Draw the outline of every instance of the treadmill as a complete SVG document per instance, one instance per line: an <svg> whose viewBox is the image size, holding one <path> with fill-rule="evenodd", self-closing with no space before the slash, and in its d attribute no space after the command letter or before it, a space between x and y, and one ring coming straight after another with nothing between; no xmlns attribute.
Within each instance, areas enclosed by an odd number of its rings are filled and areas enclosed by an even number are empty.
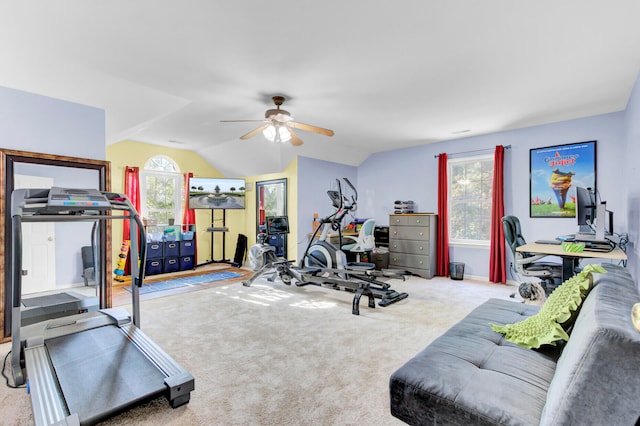
<svg viewBox="0 0 640 426"><path fill-rule="evenodd" d="M35 425L77 425L94 424L140 403L163 394L174 408L188 403L194 386L194 378L140 330L139 289L143 283L146 248L146 238L143 224L136 210L125 195L89 189L53 188L47 189L17 189L12 194L12 325L11 371L15 385L21 385L28 381ZM102 223L113 219L130 220L130 245L132 286L132 316L123 308L105 308L95 311L23 325L21 317L22 310L21 289L22 248L21 226L23 222L91 221ZM96 280L104 291L106 278L96 267ZM99 238L106 239L106 232L101 232Z"/></svg>

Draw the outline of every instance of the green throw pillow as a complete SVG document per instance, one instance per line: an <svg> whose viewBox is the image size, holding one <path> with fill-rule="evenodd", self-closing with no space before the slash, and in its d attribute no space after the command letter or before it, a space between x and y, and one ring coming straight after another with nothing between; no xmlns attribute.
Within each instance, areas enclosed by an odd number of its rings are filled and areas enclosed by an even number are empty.
<svg viewBox="0 0 640 426"><path fill-rule="evenodd" d="M537 314L517 323L503 325L489 324L493 330L504 335L507 340L526 348L538 348L543 345L554 345L561 340L568 341L569 337L567 331L572 325L584 299L592 287L593 283L592 273L603 273L607 272L602 266L591 264L585 267L580 273L569 279L555 289Z"/></svg>

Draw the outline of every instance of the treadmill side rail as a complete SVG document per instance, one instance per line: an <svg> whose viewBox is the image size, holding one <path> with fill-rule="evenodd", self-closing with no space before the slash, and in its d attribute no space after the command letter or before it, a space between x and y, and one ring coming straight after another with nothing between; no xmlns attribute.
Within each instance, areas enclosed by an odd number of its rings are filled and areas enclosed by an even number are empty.
<svg viewBox="0 0 640 426"><path fill-rule="evenodd" d="M29 373L28 377L34 421L36 425L65 425L72 426L79 425L79 419L77 414L69 414L64 399L58 386L53 369L49 360L45 346L41 345L29 348L26 348L24 353L26 365Z"/></svg>
<svg viewBox="0 0 640 426"><path fill-rule="evenodd" d="M138 347L142 353L160 369L166 376L165 383L168 388L167 398L173 409L190 401L190 392L194 390L195 386L195 382L193 376L184 369L162 349L156 344L141 330L133 324L129 323L120 327L121 331L126 335L128 339Z"/></svg>

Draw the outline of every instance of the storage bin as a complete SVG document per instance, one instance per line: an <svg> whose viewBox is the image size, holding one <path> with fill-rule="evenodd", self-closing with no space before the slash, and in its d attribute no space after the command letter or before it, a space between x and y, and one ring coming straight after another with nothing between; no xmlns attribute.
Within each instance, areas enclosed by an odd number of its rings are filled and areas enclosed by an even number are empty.
<svg viewBox="0 0 640 426"><path fill-rule="evenodd" d="M179 243L177 242L172 242L168 241L164 243L164 257L175 257L179 256Z"/></svg>
<svg viewBox="0 0 640 426"><path fill-rule="evenodd" d="M154 242L152 243L148 243L147 246L147 253L146 255L147 259L163 258L163 243Z"/></svg>
<svg viewBox="0 0 640 426"><path fill-rule="evenodd" d="M186 270L194 269L194 258L191 256L183 256L185 257L180 257L180 263L179 268L181 271Z"/></svg>
<svg viewBox="0 0 640 426"><path fill-rule="evenodd" d="M194 232L192 231L184 231L182 232L181 233L181 240L187 241L188 240L193 240L194 236Z"/></svg>
<svg viewBox="0 0 640 426"><path fill-rule="evenodd" d="M164 259L164 273L177 272L179 269L179 258L177 257L168 257Z"/></svg>
<svg viewBox="0 0 640 426"><path fill-rule="evenodd" d="M188 240L190 241L181 241L179 242L180 246L179 252L180 256L191 256L195 255L195 243L196 242Z"/></svg>
<svg viewBox="0 0 640 426"><path fill-rule="evenodd" d="M148 259L146 262L145 276L157 274L159 274L163 272L163 264L162 259Z"/></svg>
<svg viewBox="0 0 640 426"><path fill-rule="evenodd" d="M450 272L450 278L453 280L462 280L464 275L464 270L465 264L460 262L450 262L449 266Z"/></svg>
<svg viewBox="0 0 640 426"><path fill-rule="evenodd" d="M388 250L384 250L376 249L371 254L372 259L371 262L375 263L377 270L388 269L389 263L389 254Z"/></svg>

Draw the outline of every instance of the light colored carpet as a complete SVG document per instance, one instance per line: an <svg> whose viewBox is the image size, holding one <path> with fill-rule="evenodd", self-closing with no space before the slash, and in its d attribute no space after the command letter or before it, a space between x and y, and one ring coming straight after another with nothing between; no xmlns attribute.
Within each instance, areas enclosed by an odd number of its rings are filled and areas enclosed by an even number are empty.
<svg viewBox="0 0 640 426"><path fill-rule="evenodd" d="M351 315L352 293L311 286L298 287L258 280L248 289L240 282L144 301L141 308L142 329L196 378L190 404L172 410L164 398L159 398L106 421L106 425L388 425L403 424L390 415L388 385L390 374L474 308L491 297L508 299L515 287L466 280L458 281L441 278L429 280L412 277L405 282L392 280L392 288L410 293L408 298L388 307L367 308L366 297L361 300L360 316ZM0 425L32 424L30 401L23 388L16 390L0 385ZM2 358L11 349L9 344L0 345Z"/></svg>

